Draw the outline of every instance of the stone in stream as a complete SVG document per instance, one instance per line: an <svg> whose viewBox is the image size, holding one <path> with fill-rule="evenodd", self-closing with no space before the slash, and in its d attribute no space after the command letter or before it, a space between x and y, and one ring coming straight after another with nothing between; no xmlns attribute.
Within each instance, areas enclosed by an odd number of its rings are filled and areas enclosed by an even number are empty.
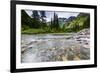
<svg viewBox="0 0 100 73"><path fill-rule="evenodd" d="M21 48L21 53L23 53L26 49L27 48Z"/></svg>
<svg viewBox="0 0 100 73"><path fill-rule="evenodd" d="M80 57L83 61L84 60L90 59L90 48L81 47L80 52Z"/></svg>
<svg viewBox="0 0 100 73"><path fill-rule="evenodd" d="M64 61L68 61L67 56L63 55L62 56L62 60Z"/></svg>
<svg viewBox="0 0 100 73"><path fill-rule="evenodd" d="M77 55L73 57L75 58L72 60L80 60L80 59Z"/></svg>
<svg viewBox="0 0 100 73"><path fill-rule="evenodd" d="M61 56L59 55L57 56L56 56L55 60L60 61L61 61Z"/></svg>
<svg viewBox="0 0 100 73"><path fill-rule="evenodd" d="M70 47L67 53L68 53L67 59L69 60L73 60L74 56L74 54L72 50L71 49Z"/></svg>

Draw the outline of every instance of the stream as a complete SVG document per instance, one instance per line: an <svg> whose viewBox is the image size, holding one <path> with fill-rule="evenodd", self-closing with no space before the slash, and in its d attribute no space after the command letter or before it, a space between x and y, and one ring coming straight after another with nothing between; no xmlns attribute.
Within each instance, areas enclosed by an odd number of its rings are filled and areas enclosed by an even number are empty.
<svg viewBox="0 0 100 73"><path fill-rule="evenodd" d="M31 34L33 35L22 34L21 39L21 62L24 63L40 62L46 62L61 61L65 61L80 60L86 60L90 59L90 39L89 34L82 35L84 34L80 33L73 33L61 34L57 33L59 34Z"/></svg>

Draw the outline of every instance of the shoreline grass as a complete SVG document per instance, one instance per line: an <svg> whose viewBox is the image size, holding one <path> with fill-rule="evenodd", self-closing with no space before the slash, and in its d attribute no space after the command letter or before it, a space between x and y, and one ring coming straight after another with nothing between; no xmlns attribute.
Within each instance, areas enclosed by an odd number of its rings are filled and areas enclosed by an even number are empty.
<svg viewBox="0 0 100 73"><path fill-rule="evenodd" d="M54 30L44 29L26 29L28 30L23 30L22 29L21 34L59 34L57 33L62 34L64 34L67 33L65 34L70 33L77 33L75 32L62 31L60 30L58 31L59 30Z"/></svg>

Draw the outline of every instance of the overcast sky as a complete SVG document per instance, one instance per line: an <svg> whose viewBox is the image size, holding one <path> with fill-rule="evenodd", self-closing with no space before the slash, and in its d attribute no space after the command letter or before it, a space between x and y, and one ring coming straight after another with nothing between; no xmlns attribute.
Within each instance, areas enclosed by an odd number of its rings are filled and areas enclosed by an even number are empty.
<svg viewBox="0 0 100 73"><path fill-rule="evenodd" d="M69 18L71 16L75 16L75 17L80 13L74 12L69 12L65 11L67 12L63 11L55 11L55 12L58 16L58 18ZM49 21L51 20L52 17L53 19L54 11L47 11L45 12L46 14L46 20ZM28 15L31 16L32 14L32 10L25 10Z"/></svg>

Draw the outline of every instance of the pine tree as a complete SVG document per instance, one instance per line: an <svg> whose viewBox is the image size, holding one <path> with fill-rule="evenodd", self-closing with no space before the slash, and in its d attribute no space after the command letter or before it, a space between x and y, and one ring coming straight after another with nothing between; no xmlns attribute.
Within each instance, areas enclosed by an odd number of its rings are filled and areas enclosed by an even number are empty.
<svg viewBox="0 0 100 73"><path fill-rule="evenodd" d="M34 13L32 15L33 19L33 23L32 27L35 28L40 28L41 26L40 17L38 13L39 12L35 10L31 12Z"/></svg>
<svg viewBox="0 0 100 73"><path fill-rule="evenodd" d="M35 10L31 12L33 13L32 16L34 19L39 19L39 16L38 11Z"/></svg>
<svg viewBox="0 0 100 73"><path fill-rule="evenodd" d="M53 26L53 21L51 17L51 22L50 27L52 30Z"/></svg>
<svg viewBox="0 0 100 73"><path fill-rule="evenodd" d="M45 23L45 19L44 19L46 16L45 11L40 11L41 18L43 23Z"/></svg>
<svg viewBox="0 0 100 73"><path fill-rule="evenodd" d="M54 11L54 16L53 23L53 27L56 29L54 30L58 30L59 26L59 23L58 16Z"/></svg>
<svg viewBox="0 0 100 73"><path fill-rule="evenodd" d="M31 18L26 12L25 10L21 10L21 20L22 30L24 30L30 27L32 23Z"/></svg>
<svg viewBox="0 0 100 73"><path fill-rule="evenodd" d="M42 22L41 26L42 28L46 27L46 18L45 20L46 16L45 11L40 11L40 17Z"/></svg>

